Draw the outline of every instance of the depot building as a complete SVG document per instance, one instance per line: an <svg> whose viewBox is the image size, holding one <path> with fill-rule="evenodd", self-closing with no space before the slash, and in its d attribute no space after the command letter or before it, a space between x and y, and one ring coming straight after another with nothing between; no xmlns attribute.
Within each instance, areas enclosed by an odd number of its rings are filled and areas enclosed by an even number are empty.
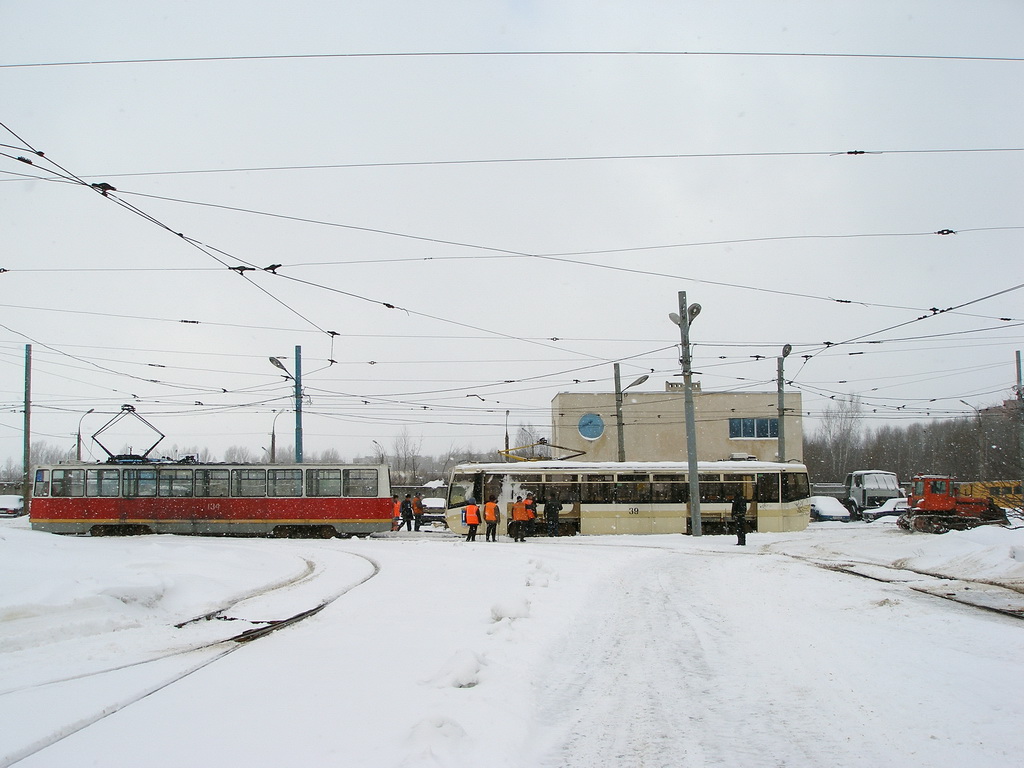
<svg viewBox="0 0 1024 768"><path fill-rule="evenodd" d="M621 409L616 408L616 393L559 393L552 400L552 455L559 456L562 449L584 452L577 461L615 461L619 459L619 415L620 411L624 461L688 461L687 451L684 386L681 382L666 382L664 392L623 392ZM710 461L746 458L762 461L779 461L779 413L777 392L702 392L699 383L693 383L693 394L698 461ZM785 392L784 397L784 459L791 462L803 462L802 400L800 392Z"/></svg>

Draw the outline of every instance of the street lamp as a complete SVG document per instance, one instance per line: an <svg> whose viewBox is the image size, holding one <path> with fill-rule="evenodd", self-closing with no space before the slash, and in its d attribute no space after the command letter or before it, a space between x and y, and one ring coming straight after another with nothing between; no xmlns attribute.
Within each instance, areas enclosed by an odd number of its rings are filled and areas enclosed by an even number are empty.
<svg viewBox="0 0 1024 768"><path fill-rule="evenodd" d="M669 318L680 328L681 338L681 363L684 382L684 407L685 411L690 504L691 536L702 536L701 523L699 481L692 386L691 358L689 336L689 328L694 319L700 314L701 306L697 303L687 305L686 292L681 290L678 294L679 313L670 313Z"/></svg>
<svg viewBox="0 0 1024 768"><path fill-rule="evenodd" d="M271 364L285 372L285 377L294 380L295 420L295 463L302 463L302 405L301 382L301 346L295 346L295 373L293 377L278 357L268 357Z"/></svg>
<svg viewBox="0 0 1024 768"><path fill-rule="evenodd" d="M987 472L987 442L983 428L982 415L981 410L961 399L960 402L975 411L976 417L976 426L978 434L979 456L979 470L978 474L982 479L986 478Z"/></svg>
<svg viewBox="0 0 1024 768"><path fill-rule="evenodd" d="M781 356L777 358L778 420L777 434L778 436L778 459L781 463L786 461L785 442L785 423L784 419L785 415L784 396L784 360L792 352L792 346L788 343L783 346Z"/></svg>
<svg viewBox="0 0 1024 768"><path fill-rule="evenodd" d="M621 387L620 370L619 363L615 362L613 367L614 371L615 395L616 416L618 437L618 462L625 462L625 451L622 408L623 398L623 392L635 386L642 384L649 378L648 375L643 375L634 381L625 388Z"/></svg>
<svg viewBox="0 0 1024 768"><path fill-rule="evenodd" d="M285 411L281 410L276 412L272 422L272 429L270 447L270 464L276 464L276 419Z"/></svg>
<svg viewBox="0 0 1024 768"><path fill-rule="evenodd" d="M95 411L95 409L89 409L80 419L77 430L76 453L76 460L81 462L82 456L82 443L81 428L84 418Z"/></svg>

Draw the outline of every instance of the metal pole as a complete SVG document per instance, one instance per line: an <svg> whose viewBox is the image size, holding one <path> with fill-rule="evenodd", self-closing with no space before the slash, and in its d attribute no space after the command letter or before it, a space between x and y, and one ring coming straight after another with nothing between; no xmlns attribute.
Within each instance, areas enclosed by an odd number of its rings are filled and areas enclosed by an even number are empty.
<svg viewBox="0 0 1024 768"><path fill-rule="evenodd" d="M622 393L619 363L614 363L615 406L617 430L617 442L618 450L617 459L620 463L625 461L625 452L622 409L623 398Z"/></svg>
<svg viewBox="0 0 1024 768"><path fill-rule="evenodd" d="M301 346L295 346L295 370L294 374L295 390L295 409L296 413L295 428L295 463L302 463L303 459L303 450L302 411L301 376Z"/></svg>
<svg viewBox="0 0 1024 768"><path fill-rule="evenodd" d="M785 406L784 383L784 361L791 351L791 345L787 344L783 347L782 355L777 358L778 421L778 460L781 462L786 462L785 436Z"/></svg>
<svg viewBox="0 0 1024 768"><path fill-rule="evenodd" d="M77 432L76 451L76 460L81 462L82 454L82 445L81 428L84 417L94 412L95 409L89 409L80 419Z"/></svg>
<svg viewBox="0 0 1024 768"><path fill-rule="evenodd" d="M1022 493L1020 499L1020 507L1024 509L1024 381L1022 381L1022 365L1021 352L1019 349L1016 353L1017 397L1018 433L1018 464Z"/></svg>
<svg viewBox="0 0 1024 768"><path fill-rule="evenodd" d="M31 478L31 431L30 427L31 415L31 369L32 347L30 343L25 345L25 367L23 441L23 482L22 493L24 509L28 509L30 504Z"/></svg>
<svg viewBox="0 0 1024 768"><path fill-rule="evenodd" d="M691 355L690 351L689 328L692 318L690 314L691 308L687 305L686 292L681 290L678 294L679 308L679 325L681 333L682 355L681 362L684 381L684 408L685 412L690 509L690 518L691 536L702 536L699 480L695 420L692 387ZM700 310L699 305L694 304L693 318Z"/></svg>

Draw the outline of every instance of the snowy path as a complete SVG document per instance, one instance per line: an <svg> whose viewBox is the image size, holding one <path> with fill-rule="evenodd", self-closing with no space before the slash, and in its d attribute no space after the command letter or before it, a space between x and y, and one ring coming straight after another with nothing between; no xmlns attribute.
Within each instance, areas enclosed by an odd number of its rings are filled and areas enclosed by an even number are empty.
<svg viewBox="0 0 1024 768"><path fill-rule="evenodd" d="M994 745L989 763L983 757L987 734L996 746L1016 737L1012 729L991 721L982 701L971 702L978 661L970 649L953 648L939 638L924 646L912 637L901 637L900 606L905 601L921 610L946 612L950 621L985 621L969 613L887 589L772 555L678 553L649 555L638 569L636 562L591 593L591 608L552 654L552 661L544 671L541 722L556 724L541 734L537 765L587 768L647 766L881 766L1000 765L1007 757ZM926 693L918 688L931 663L947 671L945 680ZM999 653L991 653L991 684L997 684ZM910 727L925 731L924 750L918 739L906 740ZM997 619L995 624L1011 633L1024 631ZM972 671L958 678L966 660ZM1013 697L1012 684L1002 692Z"/></svg>
<svg viewBox="0 0 1024 768"><path fill-rule="evenodd" d="M916 592L909 583L886 583L813 566L808 560L855 561L1018 583L1024 576L1024 530L924 537L864 526L819 527L799 535L752 534L742 549L726 537L619 537L468 544L454 538L330 541L240 541L153 537L83 540L34 533L0 525L0 576L13 586L0 600L0 709L8 727L0 732L0 750L17 768L223 766L341 765L371 768L676 768L880 768L1002 768L1024 762L1024 622ZM127 663L148 648L181 648L177 623L277 585L273 594L237 605L250 619L296 606L307 590L332 595L363 582L307 621L253 642L174 682L173 659L71 681L116 659ZM117 711L53 743L51 736L114 703ZM331 566L317 579L308 578L308 561ZM210 623L186 625L190 636Z"/></svg>

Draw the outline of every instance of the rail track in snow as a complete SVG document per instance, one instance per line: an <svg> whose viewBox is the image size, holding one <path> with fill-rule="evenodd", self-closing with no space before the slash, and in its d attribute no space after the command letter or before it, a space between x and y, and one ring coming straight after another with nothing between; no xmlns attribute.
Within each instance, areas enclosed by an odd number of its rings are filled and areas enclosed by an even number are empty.
<svg viewBox="0 0 1024 768"><path fill-rule="evenodd" d="M141 652L142 657L114 665L102 665L75 675L36 681L0 691L0 699L11 697L24 700L22 711L31 712L35 718L47 711L43 702L56 699L64 701L90 687L103 688L97 681L105 681L132 670L150 678L141 687L136 681L131 690L100 706L91 702L80 711L68 716L60 724L50 723L32 733L30 728L22 728L22 745L0 752L0 768L7 768L193 674L222 659L253 641L314 616L346 594L377 576L381 569L379 563L366 555L345 551L321 550L330 555L317 562L305 556L306 569L297 576L262 587L232 600L214 610L176 624L171 628L188 634L201 627L198 638L178 637L175 649L159 652ZM336 555L363 560L369 565L368 573L343 585L324 583L329 577L329 560ZM302 609L294 612L285 607L300 602Z"/></svg>

